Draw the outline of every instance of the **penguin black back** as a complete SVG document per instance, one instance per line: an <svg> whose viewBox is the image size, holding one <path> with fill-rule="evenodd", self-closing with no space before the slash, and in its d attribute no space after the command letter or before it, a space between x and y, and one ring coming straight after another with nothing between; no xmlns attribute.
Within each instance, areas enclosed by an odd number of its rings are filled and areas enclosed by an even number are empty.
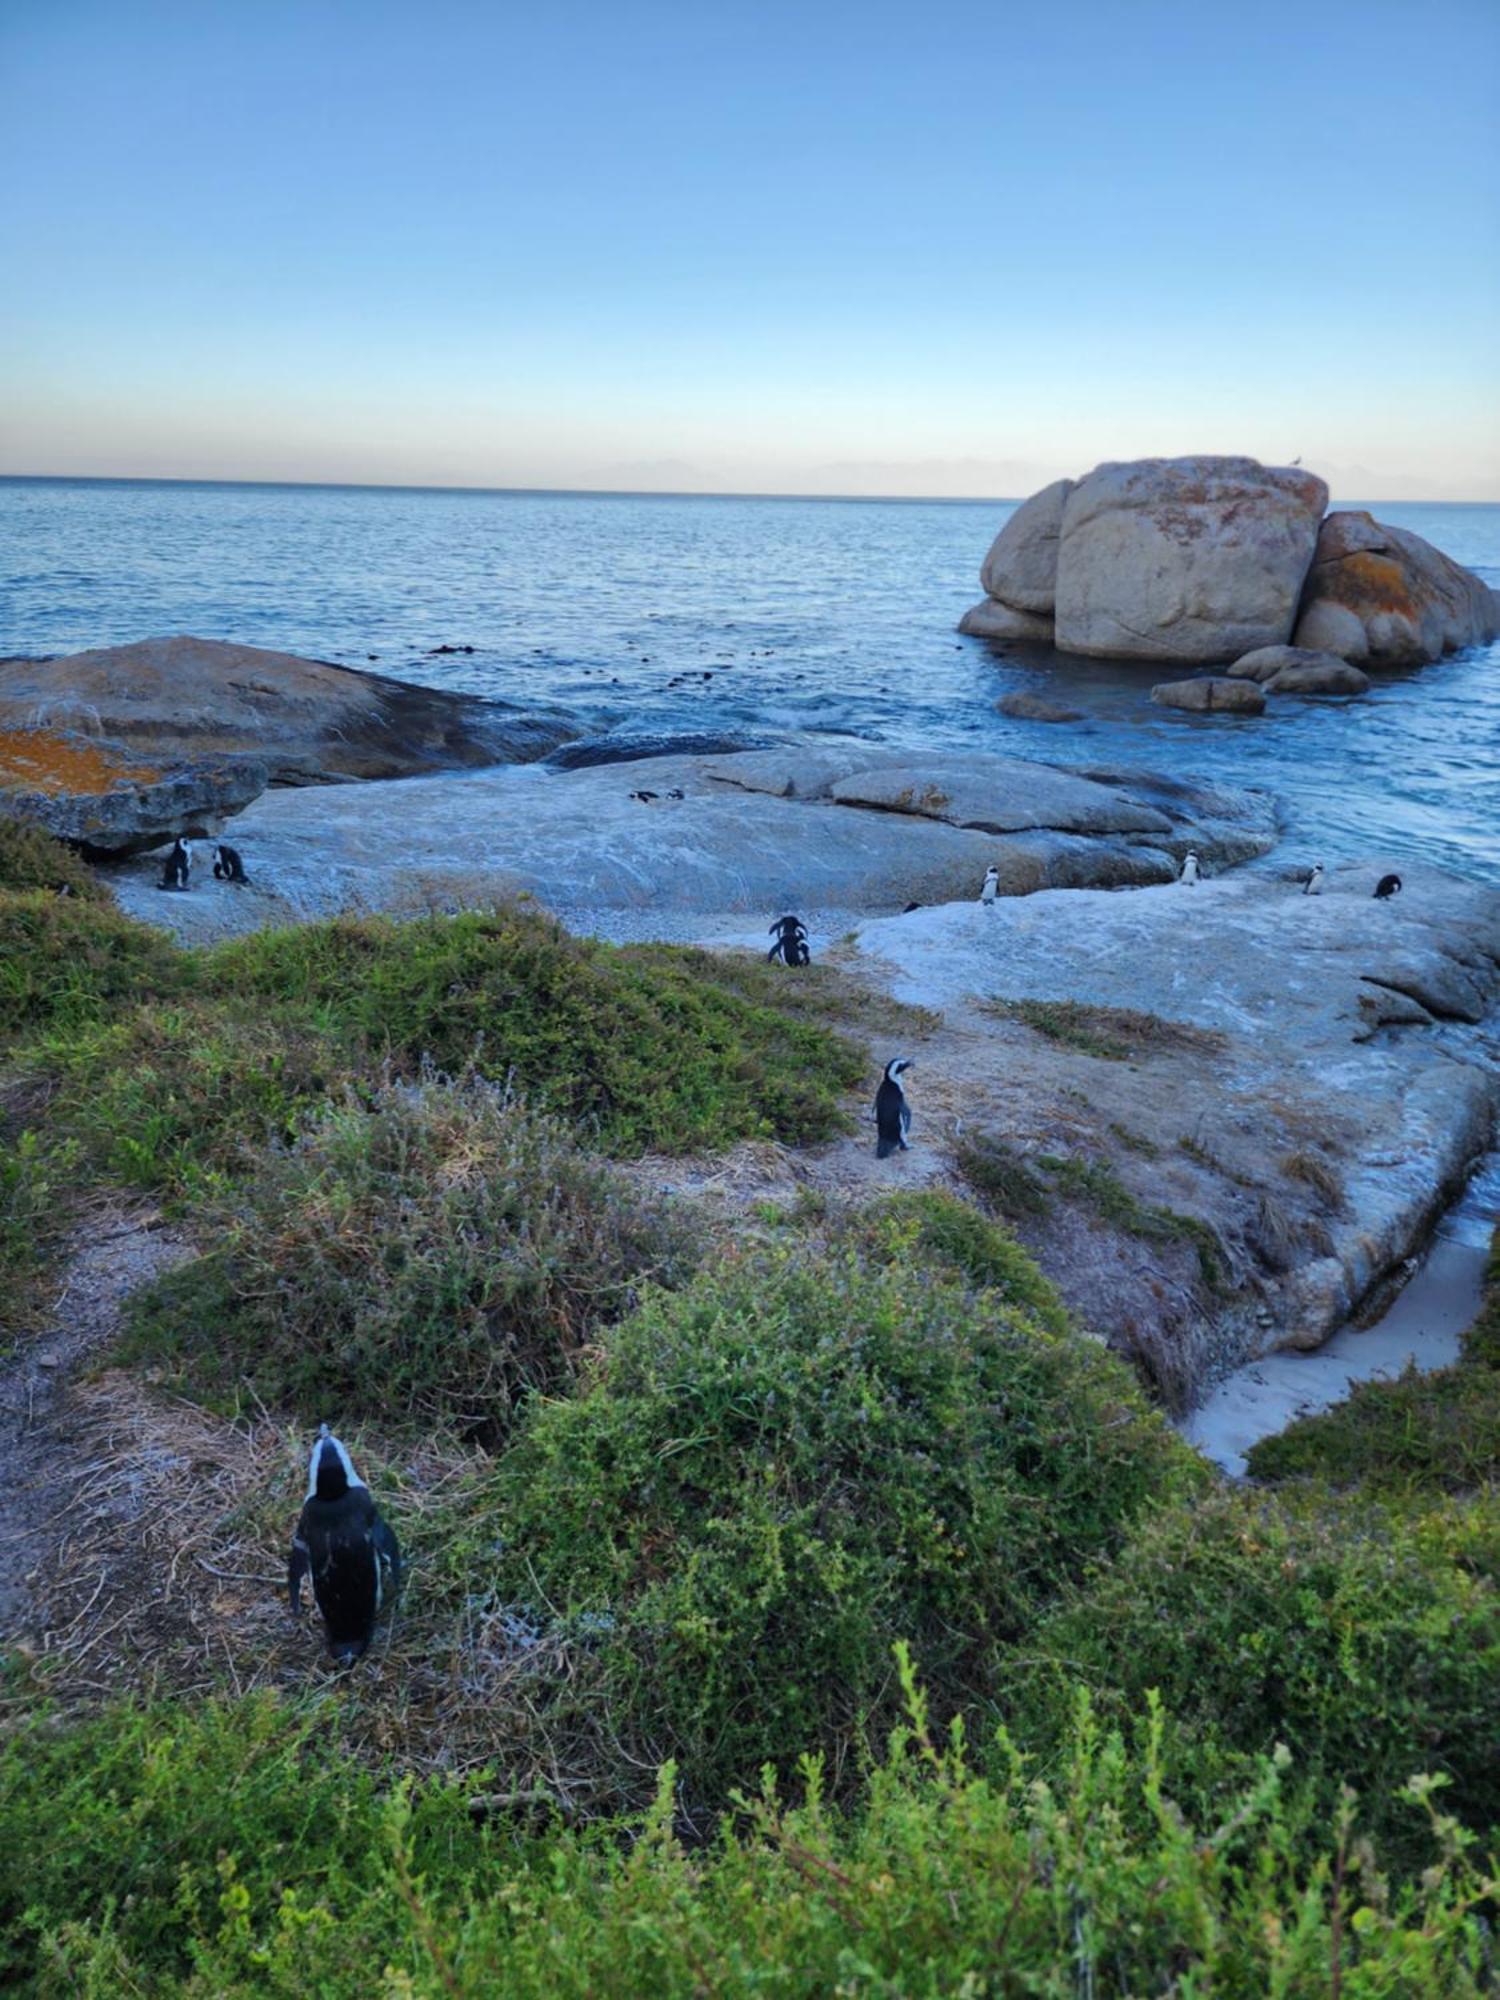
<svg viewBox="0 0 1500 2000"><path fill-rule="evenodd" d="M1391 873L1382 877L1373 893L1374 899L1384 900L1399 894L1402 888L1401 878L1397 874Z"/></svg>
<svg viewBox="0 0 1500 2000"><path fill-rule="evenodd" d="M191 850L185 839L178 837L174 842L165 862L161 881L158 886L164 890L188 890L191 864Z"/></svg>
<svg viewBox="0 0 1500 2000"><path fill-rule="evenodd" d="M805 966L810 964L810 951L806 927L798 916L788 914L777 919L768 929L775 939L767 955L768 961L773 962L779 957L789 966Z"/></svg>
<svg viewBox="0 0 1500 2000"><path fill-rule="evenodd" d="M215 846L213 869L214 879L222 879L238 885L248 885L248 879L240 853L235 848L224 843Z"/></svg>
<svg viewBox="0 0 1500 2000"><path fill-rule="evenodd" d="M909 1150L907 1136L910 1127L911 1116L900 1078L911 1066L910 1060L897 1058L888 1063L875 1098L874 1115L877 1128L876 1158L885 1158L897 1150Z"/></svg>
<svg viewBox="0 0 1500 2000"><path fill-rule="evenodd" d="M382 1605L394 1598L400 1584L400 1551L394 1534L384 1521L342 1442L324 1424L311 1453L307 1494L292 1545L288 1576L289 1599L294 1615L300 1611L302 1579L310 1574L314 1598L323 1617L330 1652L341 1665L350 1666L368 1649Z"/></svg>

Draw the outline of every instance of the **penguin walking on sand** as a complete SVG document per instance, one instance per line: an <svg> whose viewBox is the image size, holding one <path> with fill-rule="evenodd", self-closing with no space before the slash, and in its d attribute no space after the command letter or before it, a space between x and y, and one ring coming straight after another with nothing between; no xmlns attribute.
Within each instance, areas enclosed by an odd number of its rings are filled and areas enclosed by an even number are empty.
<svg viewBox="0 0 1500 2000"><path fill-rule="evenodd" d="M1184 859L1179 877L1180 882L1188 886L1196 886L1200 879L1200 866L1198 857L1195 851L1189 850Z"/></svg>
<svg viewBox="0 0 1500 2000"><path fill-rule="evenodd" d="M995 904L998 892L998 868L992 864L987 869L981 891L980 900L983 906L992 910Z"/></svg>
<svg viewBox="0 0 1500 2000"><path fill-rule="evenodd" d="M248 885L249 879L245 871L241 855L236 848L220 842L215 848L212 872L214 879L228 881L237 885Z"/></svg>
<svg viewBox="0 0 1500 2000"><path fill-rule="evenodd" d="M341 1666L350 1666L367 1651L382 1604L395 1598L400 1582L400 1553L396 1537L377 1509L368 1488L356 1472L345 1447L324 1422L311 1452L307 1493L292 1544L288 1576L289 1601L294 1615L300 1614L302 1579L310 1574L314 1598L324 1621L330 1653Z"/></svg>
<svg viewBox="0 0 1500 2000"><path fill-rule="evenodd" d="M1373 897L1377 900L1387 900L1401 893L1402 883L1400 876L1392 872L1382 877L1374 890Z"/></svg>
<svg viewBox="0 0 1500 2000"><path fill-rule="evenodd" d="M1305 880L1303 890L1304 895L1315 895L1320 894L1324 875L1324 865L1320 862L1315 864Z"/></svg>
<svg viewBox="0 0 1500 2000"><path fill-rule="evenodd" d="M786 915L778 919L768 928L775 941L766 955L769 963L779 958L789 966L805 966L811 963L807 929L796 915Z"/></svg>
<svg viewBox="0 0 1500 2000"><path fill-rule="evenodd" d="M908 1059L896 1058L888 1063L875 1097L874 1114L877 1131L876 1158L885 1158L895 1151L909 1149L907 1136L911 1122L911 1115L901 1080L902 1075L912 1066Z"/></svg>
<svg viewBox="0 0 1500 2000"><path fill-rule="evenodd" d="M175 840L165 862L162 878L158 886L163 890L186 891L189 887L189 879L191 867L191 848L187 840L179 836Z"/></svg>

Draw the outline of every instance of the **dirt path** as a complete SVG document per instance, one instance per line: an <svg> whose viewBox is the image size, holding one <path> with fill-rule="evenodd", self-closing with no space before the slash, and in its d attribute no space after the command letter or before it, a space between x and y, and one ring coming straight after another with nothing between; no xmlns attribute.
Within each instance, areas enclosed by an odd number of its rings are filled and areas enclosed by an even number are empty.
<svg viewBox="0 0 1500 2000"><path fill-rule="evenodd" d="M77 1237L59 1295L39 1336L22 1342L15 1356L0 1369L0 1641L28 1635L36 1609L36 1586L60 1542L60 1510L77 1470L76 1460L86 1413L80 1405L78 1377L90 1357L104 1349L118 1331L123 1303L133 1290L187 1254L187 1246L148 1215L95 1218Z"/></svg>

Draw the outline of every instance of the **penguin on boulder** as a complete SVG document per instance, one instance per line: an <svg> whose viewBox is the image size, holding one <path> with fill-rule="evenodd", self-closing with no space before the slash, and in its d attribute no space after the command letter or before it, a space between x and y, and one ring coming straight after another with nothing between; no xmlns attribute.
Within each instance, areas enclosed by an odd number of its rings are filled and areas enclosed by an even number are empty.
<svg viewBox="0 0 1500 2000"><path fill-rule="evenodd" d="M314 1599L324 1621L329 1649L339 1666L352 1666L369 1647L380 1610L399 1591L401 1560L396 1537L377 1509L367 1486L356 1472L347 1449L324 1422L311 1452L307 1493L292 1544L288 1575L289 1599L293 1615L300 1615L302 1580L310 1574Z"/></svg>
<svg viewBox="0 0 1500 2000"><path fill-rule="evenodd" d="M980 899L982 905L987 908L993 910L998 892L998 868L992 865L987 869L981 890Z"/></svg>
<svg viewBox="0 0 1500 2000"><path fill-rule="evenodd" d="M875 1098L874 1117L877 1128L876 1158L885 1158L899 1150L909 1150L907 1135L910 1129L911 1115L900 1078L912 1066L909 1059L897 1058L888 1062Z"/></svg>
<svg viewBox="0 0 1500 2000"><path fill-rule="evenodd" d="M1400 876L1392 872L1383 876L1378 883L1373 893L1374 900L1387 900L1399 894L1403 888Z"/></svg>
<svg viewBox="0 0 1500 2000"><path fill-rule="evenodd" d="M1309 896L1320 894L1325 871L1322 862L1315 864L1305 880L1302 893Z"/></svg>
<svg viewBox="0 0 1500 2000"><path fill-rule="evenodd" d="M237 885L248 885L249 880L239 851L230 845L221 842L215 846L212 874L216 880L225 880Z"/></svg>
<svg viewBox="0 0 1500 2000"><path fill-rule="evenodd" d="M1196 851L1189 850L1184 859L1179 877L1180 882L1189 886L1196 886L1200 878L1200 865Z"/></svg>

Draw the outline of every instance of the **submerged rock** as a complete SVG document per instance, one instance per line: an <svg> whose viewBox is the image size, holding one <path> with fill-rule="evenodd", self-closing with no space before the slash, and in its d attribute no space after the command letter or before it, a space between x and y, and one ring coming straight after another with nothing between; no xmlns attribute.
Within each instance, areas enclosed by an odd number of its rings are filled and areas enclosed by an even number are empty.
<svg viewBox="0 0 1500 2000"><path fill-rule="evenodd" d="M1016 691L1001 697L995 705L998 712L1012 719L1027 720L1049 723L1066 723L1083 719L1081 711L1060 705L1028 692Z"/></svg>
<svg viewBox="0 0 1500 2000"><path fill-rule="evenodd" d="M75 842L101 854L122 855L152 849L179 835L206 836L218 831L224 819L241 811L266 789L269 774L265 763L249 758L221 756L155 763L117 743L63 729L0 729L0 814L38 825L56 837Z"/></svg>
<svg viewBox="0 0 1500 2000"><path fill-rule="evenodd" d="M1373 667L1400 667L1431 662L1454 650L1500 637L1500 598L1476 576L1412 532L1379 523L1364 511L1335 511L1323 520L1294 638L1298 647L1315 647Z"/></svg>
<svg viewBox="0 0 1500 2000"><path fill-rule="evenodd" d="M1218 676L1204 676L1152 686L1150 699L1155 703L1198 713L1261 714L1265 707L1265 695L1254 681Z"/></svg>
<svg viewBox="0 0 1500 2000"><path fill-rule="evenodd" d="M564 716L529 714L501 704L258 648L179 635L45 661L0 661L0 729L40 725L77 729L121 743L151 761L238 753L259 759L269 768L272 784L303 785L350 779L384 778L541 758L577 731Z"/></svg>
<svg viewBox="0 0 1500 2000"><path fill-rule="evenodd" d="M1359 695L1369 691L1369 677L1347 661L1331 653L1290 646L1260 648L1238 659L1229 669L1231 677L1252 679L1273 693Z"/></svg>

